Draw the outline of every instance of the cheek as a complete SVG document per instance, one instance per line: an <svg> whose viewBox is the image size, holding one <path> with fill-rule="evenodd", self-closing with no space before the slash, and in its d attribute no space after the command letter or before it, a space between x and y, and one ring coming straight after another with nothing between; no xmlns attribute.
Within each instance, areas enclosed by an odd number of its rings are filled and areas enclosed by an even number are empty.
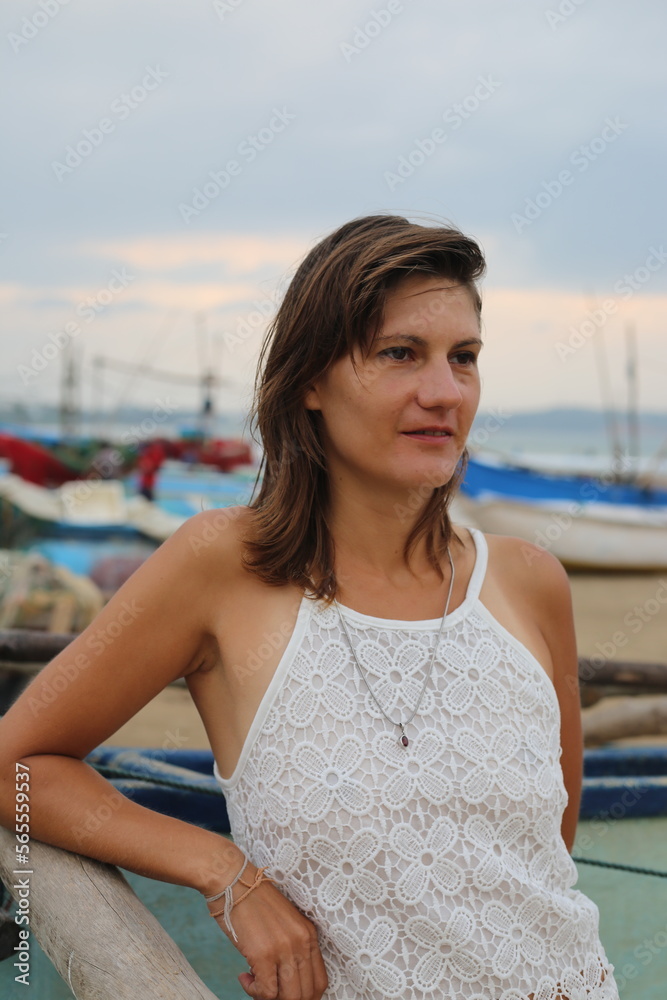
<svg viewBox="0 0 667 1000"><path fill-rule="evenodd" d="M378 401L367 395L350 395L347 400L342 400L336 412L336 435L343 448L349 448L353 449L361 443L367 446L369 441L376 440L386 422L380 409Z"/></svg>
<svg viewBox="0 0 667 1000"><path fill-rule="evenodd" d="M465 400L471 404L476 404L479 400L481 393L481 377L478 369L467 379L462 387L462 392Z"/></svg>
<svg viewBox="0 0 667 1000"><path fill-rule="evenodd" d="M363 389L358 392L348 392L338 397L335 405L327 413L327 426L330 443L338 454L357 464L365 466L386 451L394 442L400 415L387 406L387 402Z"/></svg>

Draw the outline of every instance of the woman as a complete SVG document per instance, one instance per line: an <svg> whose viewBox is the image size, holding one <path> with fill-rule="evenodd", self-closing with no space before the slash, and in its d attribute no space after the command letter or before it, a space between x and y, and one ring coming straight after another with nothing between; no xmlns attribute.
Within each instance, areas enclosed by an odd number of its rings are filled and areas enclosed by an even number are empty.
<svg viewBox="0 0 667 1000"><path fill-rule="evenodd" d="M575 638L567 576L554 556L532 544L451 525L447 509L465 470L466 440L479 402L480 298L476 285L485 267L479 246L456 230L380 215L353 220L320 242L300 264L263 346L253 414L265 449L261 490L249 506L201 513L188 521L127 581L89 628L43 671L0 723L4 785L1 822L11 825L14 761L31 765L31 836L158 879L194 887L251 967L238 978L248 996L284 1000L456 997L465 1000L610 1000L619 996L598 935L597 907L572 888L577 872L570 858L579 807L582 759ZM171 681L184 675L211 740L216 778L226 795L234 842L125 800L103 827L80 842L73 834L110 786L82 759ZM87 659L54 701L38 711L41 690L77 663L77 654ZM100 629L114 638L90 653Z"/></svg>

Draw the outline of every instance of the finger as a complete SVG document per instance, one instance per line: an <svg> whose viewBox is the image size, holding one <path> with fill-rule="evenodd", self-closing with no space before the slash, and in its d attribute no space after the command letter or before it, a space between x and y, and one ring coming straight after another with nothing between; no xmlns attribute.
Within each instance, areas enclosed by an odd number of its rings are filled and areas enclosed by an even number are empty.
<svg viewBox="0 0 667 1000"><path fill-rule="evenodd" d="M278 976L276 963L264 961L253 966L253 973L244 973L239 976L247 977L246 982L241 984L250 996L259 1000L265 1000L265 997L271 997L282 996L278 991Z"/></svg>
<svg viewBox="0 0 667 1000"><path fill-rule="evenodd" d="M255 979L254 974L247 972L239 974L238 978L241 986L248 995L252 995L250 992L249 987L254 983Z"/></svg>
<svg viewBox="0 0 667 1000"><path fill-rule="evenodd" d="M299 954L296 959L300 982L301 994L302 1000L312 1000L314 994L313 973L311 955L313 944L310 940L308 944Z"/></svg>
<svg viewBox="0 0 667 1000"><path fill-rule="evenodd" d="M318 944L313 953L311 962L313 973L314 996L315 1000L319 1000L329 985L328 976L323 958Z"/></svg>
<svg viewBox="0 0 667 1000"><path fill-rule="evenodd" d="M304 1000L304 995L301 990L301 982L297 958L293 957L280 963L278 971L279 992L278 995L281 1000ZM305 999L310 1000L310 996Z"/></svg>

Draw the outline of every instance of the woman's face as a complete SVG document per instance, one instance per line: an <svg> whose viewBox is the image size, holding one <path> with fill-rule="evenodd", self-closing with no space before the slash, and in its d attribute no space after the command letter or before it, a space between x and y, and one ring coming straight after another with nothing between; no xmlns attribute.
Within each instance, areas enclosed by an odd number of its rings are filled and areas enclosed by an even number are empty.
<svg viewBox="0 0 667 1000"><path fill-rule="evenodd" d="M366 359L357 347L355 351L356 373L349 355L342 356L305 395L306 408L321 410L325 448L331 479L342 486L351 474L373 489L415 489L445 485L454 474L480 400L480 381L477 358L481 345L478 317L470 292L463 286L443 278L412 276L399 284L387 297L384 322ZM447 428L448 435L423 438L408 433L429 428Z"/></svg>

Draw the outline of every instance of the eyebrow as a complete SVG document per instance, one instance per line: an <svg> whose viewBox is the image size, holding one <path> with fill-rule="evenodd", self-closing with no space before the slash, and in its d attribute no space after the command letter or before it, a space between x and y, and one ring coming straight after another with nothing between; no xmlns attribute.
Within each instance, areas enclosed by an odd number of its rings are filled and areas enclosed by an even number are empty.
<svg viewBox="0 0 667 1000"><path fill-rule="evenodd" d="M390 334L388 335L381 335L376 338L376 342L391 340L404 340L422 347L428 346L428 342L420 336L407 334ZM456 343L454 347L458 348L470 345L476 345L483 346L483 341L479 338L475 337L465 339Z"/></svg>

